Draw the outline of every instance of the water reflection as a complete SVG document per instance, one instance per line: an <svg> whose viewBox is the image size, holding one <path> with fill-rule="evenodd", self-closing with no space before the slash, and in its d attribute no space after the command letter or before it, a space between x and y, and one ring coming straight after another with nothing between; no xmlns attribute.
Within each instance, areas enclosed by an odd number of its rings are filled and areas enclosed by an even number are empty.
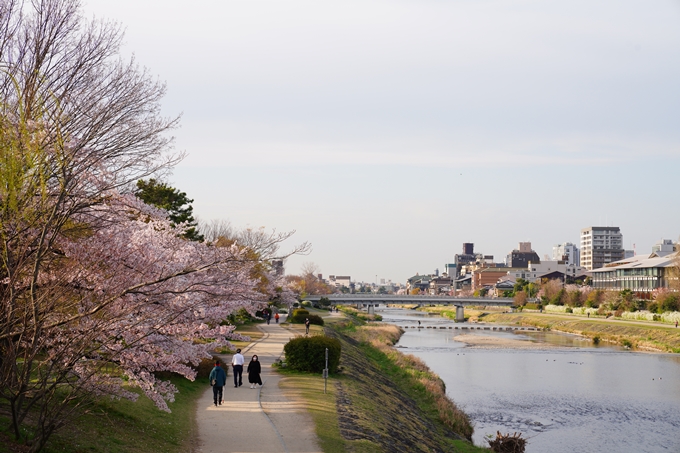
<svg viewBox="0 0 680 453"><path fill-rule="evenodd" d="M596 346L580 337L549 332L524 332L520 334L487 330L468 331L469 334L517 340L545 345L545 349L494 349L471 347L454 340L461 329L408 329L397 346L423 359L445 382L450 396L469 413L475 423L475 443L485 445L484 436L498 431L507 432L520 431L531 438L527 451L531 453L618 452L680 452L680 357L663 354L638 353L604 345ZM416 325L419 319L423 326L454 326L451 321L406 310L389 309L381 312L385 320L400 325Z"/></svg>

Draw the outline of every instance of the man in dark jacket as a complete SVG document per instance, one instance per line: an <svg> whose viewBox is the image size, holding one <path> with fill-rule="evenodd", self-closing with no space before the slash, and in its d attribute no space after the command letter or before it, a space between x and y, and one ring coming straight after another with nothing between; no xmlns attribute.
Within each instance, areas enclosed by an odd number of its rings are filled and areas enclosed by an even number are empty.
<svg viewBox="0 0 680 453"><path fill-rule="evenodd" d="M210 374L209 379L212 386L213 387L214 403L215 406L222 404L223 400L223 388L226 383L226 375L225 371L221 368L219 362L215 362L215 365Z"/></svg>

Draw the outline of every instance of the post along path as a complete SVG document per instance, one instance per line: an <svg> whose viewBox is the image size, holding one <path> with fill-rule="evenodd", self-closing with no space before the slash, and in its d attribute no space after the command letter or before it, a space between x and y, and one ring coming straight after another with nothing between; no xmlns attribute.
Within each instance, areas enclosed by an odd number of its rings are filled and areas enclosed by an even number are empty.
<svg viewBox="0 0 680 453"><path fill-rule="evenodd" d="M199 399L197 408L198 444L195 451L199 453L298 453L310 453L321 452L313 421L303 405L287 397L279 387L281 376L272 369L271 365L280 358L283 352L283 346L295 335L272 321L270 325L263 324L258 326L264 333L264 337L242 350L245 360L242 386L234 389L232 369L228 371L227 383L224 389L224 403L220 406L214 407L212 388L206 384L206 390ZM255 353L261 362L263 387L251 390L247 380L246 366ZM231 363L232 355L219 355L225 363Z"/></svg>

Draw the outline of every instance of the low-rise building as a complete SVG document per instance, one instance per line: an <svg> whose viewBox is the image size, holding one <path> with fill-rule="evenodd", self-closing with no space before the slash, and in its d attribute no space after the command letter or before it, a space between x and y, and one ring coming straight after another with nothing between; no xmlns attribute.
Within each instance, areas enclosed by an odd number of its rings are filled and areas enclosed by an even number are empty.
<svg viewBox="0 0 680 453"><path fill-rule="evenodd" d="M341 276L329 275L328 282L328 284L336 287L337 288L343 287L350 288L351 281L351 277L349 276Z"/></svg>
<svg viewBox="0 0 680 453"><path fill-rule="evenodd" d="M581 277L585 278L587 269L577 265L570 265L563 261L541 261L543 262L536 263L530 262L527 268L509 273L516 279L521 278L534 283L539 282L549 274L558 275L553 273L558 272L566 278L573 281Z"/></svg>
<svg viewBox="0 0 680 453"><path fill-rule="evenodd" d="M463 253L454 255L454 263L450 264L446 264L446 271L448 275L456 279L457 279L465 275L464 267L471 265L475 265L478 267L486 267L487 263L493 263L493 255L486 255L474 252L474 243L463 243Z"/></svg>
<svg viewBox="0 0 680 453"><path fill-rule="evenodd" d="M430 275L421 275L417 274L406 280L406 289L409 294L413 291L417 289L423 292L429 292L430 281L433 277Z"/></svg>
<svg viewBox="0 0 680 453"><path fill-rule="evenodd" d="M607 264L603 267L588 272L592 278L592 288L597 289L618 291L629 289L641 298L650 298L653 291L659 288L678 289L678 264L680 257L677 252L668 253L660 252L655 252L649 255L639 255Z"/></svg>
<svg viewBox="0 0 680 453"><path fill-rule="evenodd" d="M508 268L488 267L490 268L477 269L472 275L472 291L477 291L486 287L492 287L497 283L500 278L507 275L511 272L519 270L515 268Z"/></svg>
<svg viewBox="0 0 680 453"><path fill-rule="evenodd" d="M452 286L452 279L447 276L439 276L431 279L429 283L429 291L428 291L430 295L436 295L447 294L451 292Z"/></svg>

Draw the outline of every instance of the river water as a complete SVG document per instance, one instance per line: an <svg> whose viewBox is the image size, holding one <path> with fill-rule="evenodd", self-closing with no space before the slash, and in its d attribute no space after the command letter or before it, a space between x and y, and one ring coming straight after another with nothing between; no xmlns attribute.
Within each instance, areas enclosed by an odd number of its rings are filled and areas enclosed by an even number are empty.
<svg viewBox="0 0 680 453"><path fill-rule="evenodd" d="M680 452L680 356L635 352L612 346L594 346L578 336L547 332L518 333L476 330L473 334L533 342L532 349L487 349L470 346L452 339L465 331L408 328L397 345L402 351L419 357L446 382L448 395L469 414L475 425L474 443L486 447L485 435L520 432L529 440L526 453L631 453ZM443 318L409 310L387 308L379 311L386 322L402 326L415 326L419 320L423 326L463 326Z"/></svg>

